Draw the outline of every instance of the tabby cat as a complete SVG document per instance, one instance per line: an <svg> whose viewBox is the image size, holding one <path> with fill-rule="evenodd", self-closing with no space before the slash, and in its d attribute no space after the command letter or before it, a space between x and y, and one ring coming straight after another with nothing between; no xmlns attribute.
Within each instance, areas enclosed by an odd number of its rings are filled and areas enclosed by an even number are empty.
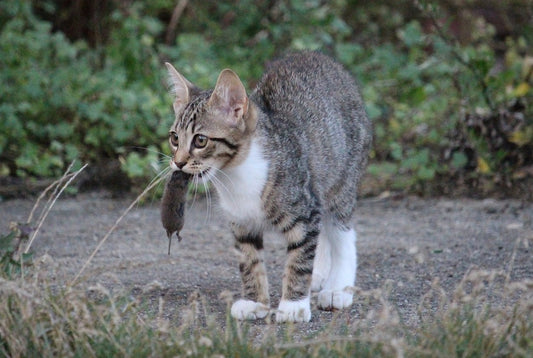
<svg viewBox="0 0 533 358"><path fill-rule="evenodd" d="M270 310L267 276L263 259L263 230L272 228L284 236L287 243L287 257L282 283L282 295L276 314L277 322L291 321L305 322L311 319L310 290L318 291L318 307L325 310L340 309L351 306L356 272L356 233L353 228L352 217L356 203L356 189L364 170L371 142L371 124L367 117L359 91L352 77L340 64L319 52L300 52L290 54L271 63L249 98L237 74L228 69L222 71L213 90L200 90L167 63L175 100L173 104L176 119L170 130L169 140L172 151L171 167L175 172L180 170L212 183L218 194L220 206L229 218L239 256L239 268L242 280L242 298L233 303L230 314L239 319L263 319Z"/></svg>

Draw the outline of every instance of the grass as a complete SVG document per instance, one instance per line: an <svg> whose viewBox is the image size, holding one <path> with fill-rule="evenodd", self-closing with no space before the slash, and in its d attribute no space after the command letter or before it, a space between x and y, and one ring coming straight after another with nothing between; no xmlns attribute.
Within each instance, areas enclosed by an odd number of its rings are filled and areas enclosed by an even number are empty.
<svg viewBox="0 0 533 358"><path fill-rule="evenodd" d="M162 312L147 318L141 303L126 296L114 296L102 287L94 288L90 293L72 289L54 293L45 286L29 282L0 280L0 354L7 357L171 357L179 356L204 357L222 356L227 357L322 357L373 357L377 356L390 357L530 357L533 352L533 321L531 296L519 300L510 308L494 308L487 305L475 306L483 297L473 297L470 303L450 302L450 307L438 310L423 318L418 328L403 328L392 315L381 313L377 323L362 320L352 327L345 327L345 335L330 336L327 329L315 336L298 342L285 337L282 341L272 332L256 344L247 329L247 325L228 318L224 329L212 323L199 326L194 308L195 300L183 310L190 319L178 326L173 326L162 318Z"/></svg>
<svg viewBox="0 0 533 358"><path fill-rule="evenodd" d="M399 314L387 300L385 290L358 291L355 299L361 315L348 326L323 330L309 337L296 339L291 332L298 331L299 325L287 325L280 328L276 323L254 328L264 331L261 339L251 332L251 324L237 322L228 316L224 326L208 315L202 296L195 295L181 312L182 322L176 325L165 317L165 304L161 298L157 312L150 313L142 297L133 297L126 292L112 293L102 286L86 288L74 287L58 289L40 279L43 274L38 266L33 266L31 275L16 279L0 278L0 355L10 357L285 357L531 357L533 353L533 281L507 282L504 274L490 271L470 271L452 293L448 294L437 284L420 300L419 322L413 326L405 326L399 318Z"/></svg>
<svg viewBox="0 0 533 358"><path fill-rule="evenodd" d="M209 314L205 300L198 294L191 295L188 306L180 308L181 322L170 321L165 314L166 302L159 296L158 309L151 309L146 297L126 291L112 292L102 286L67 285L60 287L47 281L48 271L36 260L31 267L22 257L21 243L24 237L29 240L35 239L35 235L29 235L27 226L18 225L12 234L0 237L0 357L433 357L533 357L533 279L512 282L508 271L493 271L473 270L467 273L452 292L446 292L436 280L429 292L419 298L418 320L405 324L398 311L387 298L388 287L368 291L357 289L355 303L359 315L339 324L335 318L319 332L306 336L302 331L306 326L269 323L257 326L233 320L228 314L224 323ZM47 213L73 174L66 173L59 181L43 212ZM44 213L39 222L46 218Z"/></svg>

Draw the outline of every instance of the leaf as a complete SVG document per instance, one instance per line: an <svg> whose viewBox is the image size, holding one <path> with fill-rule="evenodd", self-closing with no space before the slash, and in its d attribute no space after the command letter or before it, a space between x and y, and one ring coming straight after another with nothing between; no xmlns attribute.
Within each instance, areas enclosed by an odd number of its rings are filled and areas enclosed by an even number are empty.
<svg viewBox="0 0 533 358"><path fill-rule="evenodd" d="M430 167L423 166L418 169L417 174L418 179L423 180L430 180L434 179L436 173L435 169Z"/></svg>
<svg viewBox="0 0 533 358"><path fill-rule="evenodd" d="M402 29L398 31L398 37L409 47L411 47L422 44L424 41L424 37L422 33L420 23L417 21L412 21Z"/></svg>
<svg viewBox="0 0 533 358"><path fill-rule="evenodd" d="M524 82L522 82L514 89L513 94L516 97L522 97L526 95L529 91L530 90L530 86L528 83Z"/></svg>
<svg viewBox="0 0 533 358"><path fill-rule="evenodd" d="M350 64L354 63L355 59L363 53L363 48L359 44L349 43L339 43L335 45L336 56L342 63L346 64Z"/></svg>
<svg viewBox="0 0 533 358"><path fill-rule="evenodd" d="M12 249L12 242L16 235L16 231L12 230L10 233L0 238L0 250L5 250Z"/></svg>
<svg viewBox="0 0 533 358"><path fill-rule="evenodd" d="M415 87L409 91L408 92L408 97L413 103L413 105L417 106L421 104L425 101L427 97L425 89L423 86L418 86L420 87Z"/></svg>
<svg viewBox="0 0 533 358"><path fill-rule="evenodd" d="M491 62L490 64L488 60L482 58L478 58L476 59L472 59L470 62L473 67L479 71L482 76L486 76L489 72L491 68Z"/></svg>
<svg viewBox="0 0 533 358"><path fill-rule="evenodd" d="M376 176L392 176L398 173L398 166L396 163L386 162L380 162L378 163L374 163L369 165L367 170L369 174Z"/></svg>
<svg viewBox="0 0 533 358"><path fill-rule="evenodd" d="M22 253L21 257L23 265L28 265L32 264L33 258L33 253Z"/></svg>
<svg viewBox="0 0 533 358"><path fill-rule="evenodd" d="M429 162L430 157L429 156L429 149L423 149L419 151L412 151L406 159L401 164L402 168L410 170L417 170L427 166ZM425 172L421 174L424 176L429 173Z"/></svg>
<svg viewBox="0 0 533 358"><path fill-rule="evenodd" d="M466 155L464 153L460 152L454 152L452 157L451 164L455 169L459 169L464 168L467 163L468 163L468 159Z"/></svg>
<svg viewBox="0 0 533 358"><path fill-rule="evenodd" d="M521 131L516 131L511 133L508 139L509 139L509 141L519 146L521 146L527 143L527 137L525 136L525 132Z"/></svg>
<svg viewBox="0 0 533 358"><path fill-rule="evenodd" d="M127 155L126 159L121 161L121 166L123 170L127 173L129 177L134 178L138 177L142 177L145 173L146 162L137 152L133 152Z"/></svg>
<svg viewBox="0 0 533 358"><path fill-rule="evenodd" d="M391 154L392 158L398 161L401 161L403 158L403 150L400 144L396 142L392 142L390 145Z"/></svg>
<svg viewBox="0 0 533 358"><path fill-rule="evenodd" d="M508 140L513 143L519 146L523 146L528 144L533 143L533 127L528 127L523 130L515 131L510 134Z"/></svg>
<svg viewBox="0 0 533 358"><path fill-rule="evenodd" d="M401 126L399 122L396 118L392 118L389 122L389 124L391 131L395 132L399 132L401 130Z"/></svg>
<svg viewBox="0 0 533 358"><path fill-rule="evenodd" d="M490 166L488 164L483 158L479 157L478 156L477 163L477 171L482 174L487 174L491 172Z"/></svg>

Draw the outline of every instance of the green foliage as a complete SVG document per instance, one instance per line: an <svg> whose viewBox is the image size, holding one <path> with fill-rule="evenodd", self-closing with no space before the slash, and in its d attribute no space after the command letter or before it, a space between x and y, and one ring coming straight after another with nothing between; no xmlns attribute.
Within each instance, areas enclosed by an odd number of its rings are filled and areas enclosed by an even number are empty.
<svg viewBox="0 0 533 358"><path fill-rule="evenodd" d="M120 158L123 170L134 178L154 176L151 167L159 171L162 156L153 152L169 153L164 141L172 117L169 97L166 93L163 61L170 61L191 81L204 88L213 86L220 70L225 67L233 68L251 89L263 71L265 63L289 49L319 49L333 55L358 77L375 132L371 172L389 177L395 188L417 190L431 188L432 183L467 177L504 181L523 178L528 175L524 169L533 164L533 112L528 106L533 96L531 85L533 62L529 50L532 40L526 30L507 40L504 54L498 54L493 46L494 28L477 18L469 39L460 45L445 21L447 11L429 2L389 2L385 0L363 5L345 1L326 2L305 0L214 2L189 2L169 44L163 41L175 2L168 0L149 2L134 1L126 8L115 5L104 22L109 34L104 45L92 49L83 40L73 41L34 14L31 1L8 0L0 3L0 80L3 84L0 88L0 173L23 176L57 176L74 158L81 162ZM53 5L47 11L61 13ZM151 147L149 153L139 150Z"/></svg>
<svg viewBox="0 0 533 358"><path fill-rule="evenodd" d="M509 107L518 102L529 102L533 94L525 84L527 77L523 75L522 67L527 66L528 59L519 43L508 42L505 68L499 70L495 50L487 46L493 34L490 26L477 34L477 44L462 46L445 36L446 28L430 33L423 31L418 21L411 21L397 29L397 40L400 45L384 44L368 51L337 45L337 57L357 74L362 84L368 112L374 123L375 137L373 159L387 162L394 167L403 187L416 189L439 178L449 178L460 173L466 173L489 176L511 176L526 163L533 164L532 157L512 144L523 145L531 150L533 146L529 133L533 127L532 111L526 107L513 110ZM487 122L503 122L495 126L510 128L498 138L491 137L492 129ZM496 141L504 141L506 145L496 145ZM372 165L373 171L384 166Z"/></svg>
<svg viewBox="0 0 533 358"><path fill-rule="evenodd" d="M22 240L22 238L26 236L23 231L30 229L24 225L18 225L11 230L7 235L0 235L0 277L5 278L12 279L19 276L21 274L22 266L30 265L32 260L32 253L19 253Z"/></svg>
<svg viewBox="0 0 533 358"><path fill-rule="evenodd" d="M84 161L97 161L104 157L112 158L127 152L132 145L145 146L159 143L166 132L170 116L165 93L161 89L160 65L153 48L153 38L160 30L157 20L142 17L138 19L134 16L122 20L117 12L112 16L118 23L112 35L113 39L105 51L89 49L84 42L71 43L61 32L52 33L50 25L34 16L29 1L6 1L1 6L0 56L0 81L4 84L0 89L0 109L2 138L0 142L0 160L15 175L58 176L73 159ZM130 14L136 15L135 7Z"/></svg>

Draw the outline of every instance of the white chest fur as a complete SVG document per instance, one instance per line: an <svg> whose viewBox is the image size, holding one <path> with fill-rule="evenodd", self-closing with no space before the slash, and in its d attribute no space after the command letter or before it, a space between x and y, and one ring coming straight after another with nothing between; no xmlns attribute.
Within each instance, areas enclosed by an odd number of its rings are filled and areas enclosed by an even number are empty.
<svg viewBox="0 0 533 358"><path fill-rule="evenodd" d="M268 161L263 157L261 145L254 141L251 146L249 154L243 163L236 167L221 171L216 176L214 183L219 195L221 207L232 221L239 223L250 225L261 225L264 220L264 215L261 194L266 182L268 173Z"/></svg>

